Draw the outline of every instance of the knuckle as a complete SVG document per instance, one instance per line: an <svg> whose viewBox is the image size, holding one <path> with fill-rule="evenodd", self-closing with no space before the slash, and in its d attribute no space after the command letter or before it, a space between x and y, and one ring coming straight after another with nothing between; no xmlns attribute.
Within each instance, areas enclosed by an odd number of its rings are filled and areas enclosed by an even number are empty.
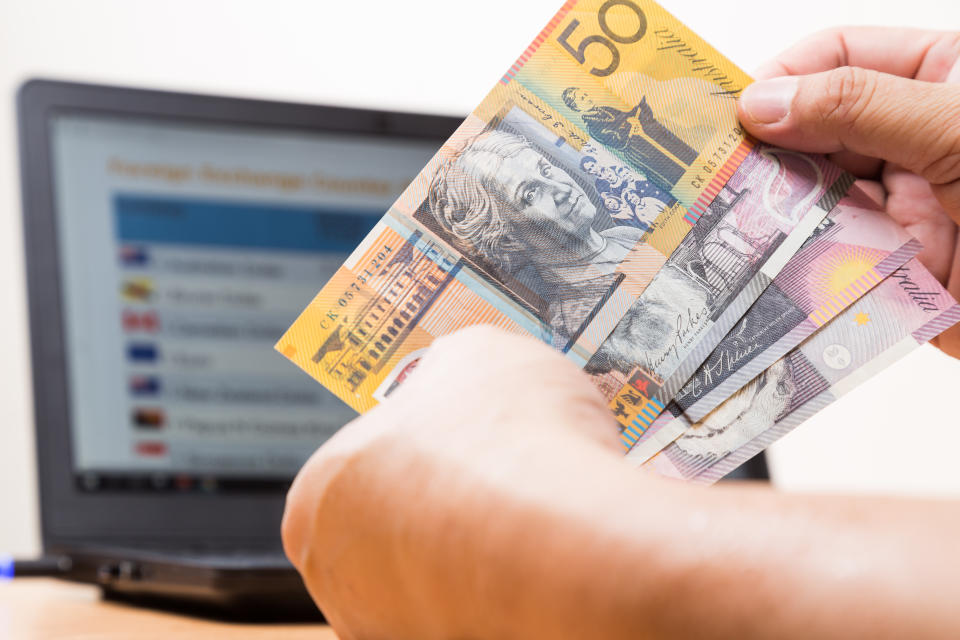
<svg viewBox="0 0 960 640"><path fill-rule="evenodd" d="M834 43L843 41L845 32L849 30L850 26L838 25L837 26L827 27L814 32L810 36L805 39L806 43L813 45L828 46ZM839 62L843 64L843 59Z"/></svg>
<svg viewBox="0 0 960 640"><path fill-rule="evenodd" d="M443 388L447 397L454 398L475 395L480 388L490 397L496 396L500 402L514 402L519 406L530 402L544 406L565 407L569 410L585 411L594 419L598 418L597 409L603 411L599 415L601 419L607 417L606 401L584 372L570 360L541 342L528 336L518 336L490 326L475 326L435 340L418 373L409 382L419 384L428 384L435 392L438 385Z"/></svg>
<svg viewBox="0 0 960 640"><path fill-rule="evenodd" d="M960 224L960 179L951 182L947 182L940 184L934 184L932 188L934 195L955 223ZM958 335L960 335L960 327L958 327Z"/></svg>
<svg viewBox="0 0 960 640"><path fill-rule="evenodd" d="M444 354L468 352L484 348L484 345L494 344L505 335L502 331L488 325L475 325L458 330L451 334L443 335L434 341L430 349L431 353Z"/></svg>
<svg viewBox="0 0 960 640"><path fill-rule="evenodd" d="M932 57L936 55L944 56L953 65L960 55L960 31L943 31L934 36L934 43L930 46L928 57ZM944 70L944 75L948 74L948 70Z"/></svg>
<svg viewBox="0 0 960 640"><path fill-rule="evenodd" d="M507 395L528 393L548 380L567 385L571 377L583 375L572 362L541 342L529 336L519 336L491 326L480 325L467 328L435 340L412 382L419 376L421 382L428 378L436 384L441 384L453 393L458 389L483 387Z"/></svg>
<svg viewBox="0 0 960 640"><path fill-rule="evenodd" d="M820 98L816 104L816 116L822 121L834 123L843 126L853 126L858 122L870 104L878 82L877 72L855 67L840 67L824 74L824 85Z"/></svg>
<svg viewBox="0 0 960 640"><path fill-rule="evenodd" d="M491 325L480 324L467 327L447 337L451 340L460 342L471 345L476 345L503 340L509 334Z"/></svg>
<svg viewBox="0 0 960 640"><path fill-rule="evenodd" d="M298 501L293 486L288 495L281 523L281 538L284 551L287 557L293 565L299 569L302 562L304 536L303 525L303 519L297 507Z"/></svg>
<svg viewBox="0 0 960 640"><path fill-rule="evenodd" d="M953 149L945 155L934 161L921 171L921 176L934 185L945 185L953 183L960 179L960 142L953 145Z"/></svg>
<svg viewBox="0 0 960 640"><path fill-rule="evenodd" d="M311 562L317 559L316 551L323 549L322 539L331 534L325 523L342 520L343 508L337 499L331 499L332 495L342 495L344 486L350 486L351 479L358 471L358 466L365 456L376 455L375 446L383 434L389 433L389 421L370 419L376 409L349 423L315 451L299 471L287 492L280 530L283 549L291 563L301 572L307 571Z"/></svg>
<svg viewBox="0 0 960 640"><path fill-rule="evenodd" d="M517 336L490 325L475 325L441 337L434 341L429 351L429 359L435 362L465 361L474 360L488 361L500 358L531 358L542 357L544 352L551 353L549 349L539 342L528 337Z"/></svg>
<svg viewBox="0 0 960 640"><path fill-rule="evenodd" d="M930 138L938 141L925 151L926 157L930 158L918 173L933 185L944 185L960 180L960 89L937 86L938 96L942 101L942 109L929 114L928 126L934 128L930 133Z"/></svg>
<svg viewBox="0 0 960 640"><path fill-rule="evenodd" d="M281 537L284 551L290 562L296 566L299 566L300 548L300 539L299 530L294 522L296 522L288 507L284 512L281 523Z"/></svg>
<svg viewBox="0 0 960 640"><path fill-rule="evenodd" d="M447 377L452 371L462 369L466 364L485 361L491 357L498 344L498 340L502 339L502 332L492 327L480 325L468 327L435 339L430 345L417 368L417 375L410 380L412 381L425 376L432 379Z"/></svg>

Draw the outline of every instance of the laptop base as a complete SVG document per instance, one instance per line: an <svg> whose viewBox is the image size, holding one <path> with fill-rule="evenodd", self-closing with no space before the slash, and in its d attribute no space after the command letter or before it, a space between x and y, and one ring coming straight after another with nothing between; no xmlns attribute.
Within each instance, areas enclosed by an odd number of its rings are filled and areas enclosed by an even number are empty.
<svg viewBox="0 0 960 640"><path fill-rule="evenodd" d="M193 555L189 553L129 550L116 551L103 550L67 553L74 563L71 572L63 577L72 581L100 585L105 599L132 605L150 607L178 613L235 622L285 622L323 621L322 614L309 596L299 575L280 554L260 555L249 553L235 556Z"/></svg>

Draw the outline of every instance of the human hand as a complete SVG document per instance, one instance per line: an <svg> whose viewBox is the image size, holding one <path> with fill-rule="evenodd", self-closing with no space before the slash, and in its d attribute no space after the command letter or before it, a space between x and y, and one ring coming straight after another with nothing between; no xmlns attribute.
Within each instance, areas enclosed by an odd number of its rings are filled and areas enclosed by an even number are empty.
<svg viewBox="0 0 960 640"><path fill-rule="evenodd" d="M576 366L543 344L480 327L438 340L415 372L388 401L344 428L310 459L290 489L283 525L284 548L341 640L523 639L745 638L955 637L958 565L953 552L960 525L955 504L779 494L764 488L728 485L707 490L650 476L624 462L614 421L599 394Z"/></svg>
<svg viewBox="0 0 960 640"><path fill-rule="evenodd" d="M386 402L348 425L317 451L298 476L289 494L283 525L285 550L341 638L479 638L632 638L645 613L644 603L650 564L638 569L637 550L647 548L627 531L655 531L642 516L668 494L651 489L661 482L625 464L616 425L601 395L575 365L543 344L488 328L473 328L436 341L411 378ZM645 488L661 497L645 500L645 510L622 508Z"/></svg>
<svg viewBox="0 0 960 640"><path fill-rule="evenodd" d="M764 141L792 149L830 154L832 159L862 180L858 184L882 203L888 213L925 245L918 258L956 298L960 298L960 107L960 33L880 28L844 28L822 32L792 47L757 72L758 82L745 89L739 102L739 115L746 130ZM948 354L960 358L960 327L951 328L932 342Z"/></svg>

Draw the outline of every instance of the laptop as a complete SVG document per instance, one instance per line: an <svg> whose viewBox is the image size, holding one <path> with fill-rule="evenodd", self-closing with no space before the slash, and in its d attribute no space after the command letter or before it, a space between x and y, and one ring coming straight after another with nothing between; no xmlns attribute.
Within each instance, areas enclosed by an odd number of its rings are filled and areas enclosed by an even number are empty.
<svg viewBox="0 0 960 640"><path fill-rule="evenodd" d="M33 79L17 94L43 548L46 554L68 558L68 579L101 585L107 597L235 615L288 617L318 614L295 571L282 554L279 531L285 493L298 469L318 446L356 414L272 349L274 343L462 120L458 118L215 97Z"/></svg>

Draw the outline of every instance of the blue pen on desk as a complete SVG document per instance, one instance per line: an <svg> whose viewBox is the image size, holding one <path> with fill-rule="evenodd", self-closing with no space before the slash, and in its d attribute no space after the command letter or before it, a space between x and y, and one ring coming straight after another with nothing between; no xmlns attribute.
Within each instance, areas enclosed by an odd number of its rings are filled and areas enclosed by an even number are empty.
<svg viewBox="0 0 960 640"><path fill-rule="evenodd" d="M16 560L11 555L0 554L0 581L10 580L15 577L54 577L61 576L69 572L72 567L72 561L70 557L64 556L53 556L27 560Z"/></svg>

